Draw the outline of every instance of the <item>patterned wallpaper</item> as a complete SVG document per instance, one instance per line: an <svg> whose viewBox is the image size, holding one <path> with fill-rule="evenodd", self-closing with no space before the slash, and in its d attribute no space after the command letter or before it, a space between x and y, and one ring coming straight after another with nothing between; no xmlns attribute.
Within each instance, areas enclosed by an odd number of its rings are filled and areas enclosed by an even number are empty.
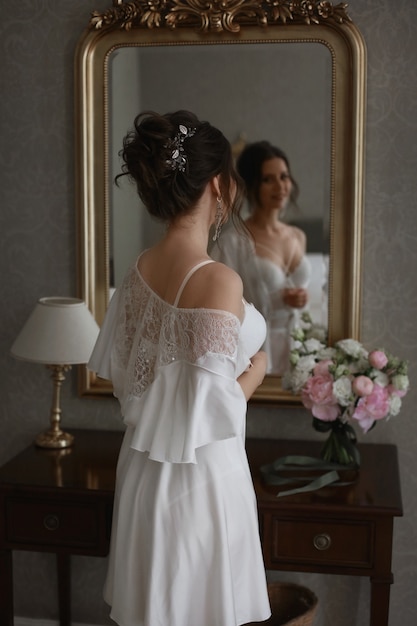
<svg viewBox="0 0 417 626"><path fill-rule="evenodd" d="M1 142L0 163L0 260L3 301L0 310L1 405L0 410L0 463L25 447L46 424L50 402L50 380L43 368L13 360L7 352L38 297L45 295L75 295L75 226L73 177L73 58L75 44L92 10L108 8L110 0L17 0L4 3L0 26L0 124ZM417 7L415 0L350 0L350 14L364 35L368 51L368 117L367 122L364 279L362 338L370 347L382 345L410 361L411 380L416 379L417 341L414 312L417 308L417 221L415 217L417 190L417 41L415 34ZM391 442L398 445L405 515L395 522L393 571L396 580L391 593L390 626L414 626L417 609L415 586L417 575L417 493L414 469L417 429L412 408L416 395L415 384L399 417L367 434L367 441ZM366 626L369 618L369 581L359 578L284 574L281 578L298 580L315 590L320 599L319 622L322 626ZM30 617L57 618L55 565L53 554L15 553L15 614ZM106 566L106 560L73 556L73 619L77 622L106 625L111 623L101 595ZM74 373L63 388L64 421L68 427L119 428L116 402L78 398ZM251 406L248 418L249 435L314 438L304 412Z"/></svg>

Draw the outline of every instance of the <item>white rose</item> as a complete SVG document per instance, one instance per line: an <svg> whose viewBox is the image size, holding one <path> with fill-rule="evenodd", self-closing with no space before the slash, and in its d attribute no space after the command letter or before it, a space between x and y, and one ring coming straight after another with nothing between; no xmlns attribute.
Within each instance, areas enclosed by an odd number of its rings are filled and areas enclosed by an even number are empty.
<svg viewBox="0 0 417 626"><path fill-rule="evenodd" d="M353 339L344 339L346 340L341 340L336 343L336 346L346 354L352 357L357 359L364 356L367 356L367 352L359 342Z"/></svg>
<svg viewBox="0 0 417 626"><path fill-rule="evenodd" d="M333 393L338 403L342 406L348 406L351 402L353 398L352 393L352 386L350 378L346 376L342 376L333 383Z"/></svg>
<svg viewBox="0 0 417 626"><path fill-rule="evenodd" d="M297 364L296 369L301 371L305 371L309 374L311 373L314 368L316 364L316 361L314 355L310 354L309 355L301 356Z"/></svg>
<svg viewBox="0 0 417 626"><path fill-rule="evenodd" d="M331 347L325 347L319 351L317 355L320 360L327 360L327 359L331 360L335 357L337 352L335 348Z"/></svg>
<svg viewBox="0 0 417 626"><path fill-rule="evenodd" d="M314 338L311 338L306 340L304 344L307 352L310 353L316 353L320 350L325 347L320 341Z"/></svg>
<svg viewBox="0 0 417 626"><path fill-rule="evenodd" d="M290 389L295 393L299 393L304 385L307 381L310 376L309 370L300 370L296 368L291 372L287 372L283 374L282 381L282 385L284 389Z"/></svg>
<svg viewBox="0 0 417 626"><path fill-rule="evenodd" d="M305 337L304 331L301 328L297 327L295 327L291 334L294 339L298 341L303 341Z"/></svg>
<svg viewBox="0 0 417 626"><path fill-rule="evenodd" d="M291 371L284 375L282 381L284 388L290 389L296 393L299 393L306 382L311 375L313 369L316 364L316 362L313 355L308 355L306 356L301 356Z"/></svg>
<svg viewBox="0 0 417 626"><path fill-rule="evenodd" d="M399 374L398 374L393 377L392 382L393 386L397 389L401 391L407 391L409 387L409 379L407 375Z"/></svg>
<svg viewBox="0 0 417 626"><path fill-rule="evenodd" d="M394 417L398 415L400 411L402 403L402 401L400 397L394 394L390 396L389 403L389 412L388 417Z"/></svg>
<svg viewBox="0 0 417 626"><path fill-rule="evenodd" d="M372 369L370 373L370 378L375 382L373 383L377 384L382 387L386 387L389 383L389 377L383 372L379 370L373 369Z"/></svg>

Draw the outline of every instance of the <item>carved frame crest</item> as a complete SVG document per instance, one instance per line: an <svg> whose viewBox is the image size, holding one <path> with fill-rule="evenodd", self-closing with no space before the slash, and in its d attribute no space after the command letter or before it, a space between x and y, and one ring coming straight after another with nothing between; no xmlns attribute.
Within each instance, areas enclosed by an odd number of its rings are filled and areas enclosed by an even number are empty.
<svg viewBox="0 0 417 626"><path fill-rule="evenodd" d="M203 31L226 31L235 33L240 31L241 24L255 23L261 26L280 23L285 24L306 24L311 25L329 22L343 23L351 20L347 12L347 3L334 4L328 0L213 0L209 2L205 0L131 0L126 2L122 0L113 0L113 6L102 13L94 11L89 24L92 29L107 29L158 28L167 27L172 29L183 26L194 26Z"/></svg>

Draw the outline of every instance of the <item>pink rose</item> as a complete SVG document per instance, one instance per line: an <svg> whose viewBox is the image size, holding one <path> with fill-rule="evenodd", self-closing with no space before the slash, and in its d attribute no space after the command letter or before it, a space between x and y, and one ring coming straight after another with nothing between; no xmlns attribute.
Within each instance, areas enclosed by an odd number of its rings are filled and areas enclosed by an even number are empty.
<svg viewBox="0 0 417 626"><path fill-rule="evenodd" d="M365 433L370 429L375 420L383 419L389 412L390 406L388 389L375 384L372 392L370 395L360 398L353 414L352 418L357 420Z"/></svg>
<svg viewBox="0 0 417 626"><path fill-rule="evenodd" d="M331 405L314 405L312 408L312 412L313 416L322 421L334 421L340 414L340 407L336 404Z"/></svg>
<svg viewBox="0 0 417 626"><path fill-rule="evenodd" d="M371 394L373 390L374 384L370 378L361 374L360 376L354 378L352 385L352 388L355 394L359 396L367 396Z"/></svg>
<svg viewBox="0 0 417 626"><path fill-rule="evenodd" d="M370 353L368 357L369 361L372 366L373 367L379 370L383 369L387 364L388 363L388 359L386 355L383 351L377 350L375 350Z"/></svg>
<svg viewBox="0 0 417 626"><path fill-rule="evenodd" d="M329 365L332 365L333 363L331 359L327 359L325 360L319 361L314 368L313 373L314 371L314 375L323 375L325 376L329 374Z"/></svg>
<svg viewBox="0 0 417 626"><path fill-rule="evenodd" d="M313 416L324 421L334 421L340 413L340 409L333 394L333 380L330 373L315 375L308 379L302 390L302 401L305 407L311 409Z"/></svg>

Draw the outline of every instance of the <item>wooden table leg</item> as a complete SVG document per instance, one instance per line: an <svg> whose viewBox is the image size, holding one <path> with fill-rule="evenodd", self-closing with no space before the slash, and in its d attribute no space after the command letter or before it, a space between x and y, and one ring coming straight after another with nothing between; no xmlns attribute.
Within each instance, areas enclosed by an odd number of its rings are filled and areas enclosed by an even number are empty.
<svg viewBox="0 0 417 626"><path fill-rule="evenodd" d="M59 611L59 620L60 626L71 626L71 576L70 555L66 554L56 553L57 563L58 585Z"/></svg>
<svg viewBox="0 0 417 626"><path fill-rule="evenodd" d="M14 619L13 616L14 611L13 608L13 578L12 555L12 550L1 550L0 553L0 624L7 626L13 626Z"/></svg>
<svg viewBox="0 0 417 626"><path fill-rule="evenodd" d="M390 589L393 582L393 578L391 574L390 578L382 579L371 578L371 601L370 622L370 626L388 626L389 614Z"/></svg>

